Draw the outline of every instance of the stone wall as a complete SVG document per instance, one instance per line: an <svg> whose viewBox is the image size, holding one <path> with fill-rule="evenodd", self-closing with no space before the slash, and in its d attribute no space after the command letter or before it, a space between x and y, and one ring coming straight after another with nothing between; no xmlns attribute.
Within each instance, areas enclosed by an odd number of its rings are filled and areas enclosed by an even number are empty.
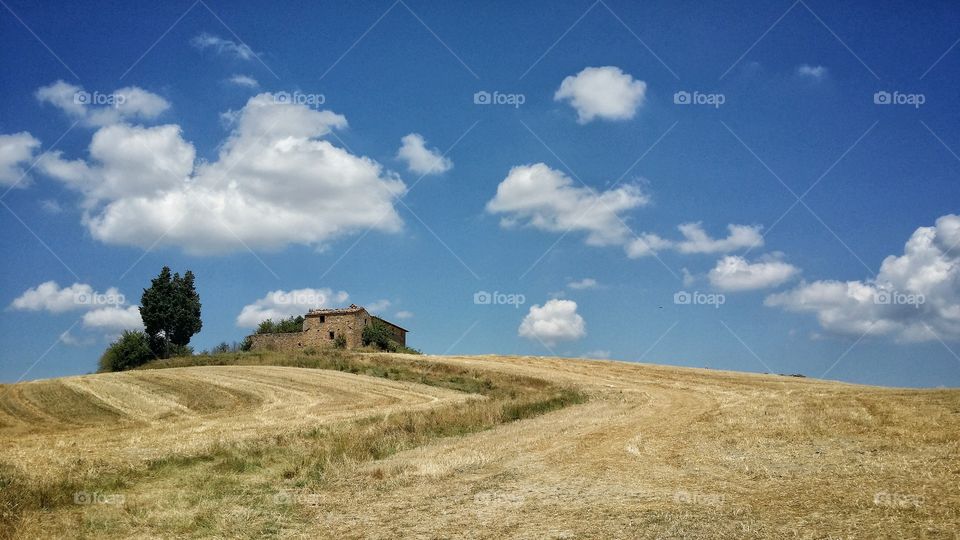
<svg viewBox="0 0 960 540"><path fill-rule="evenodd" d="M333 347L337 336L342 335L346 340L346 346L350 349L363 347L362 338L363 329L372 323L373 318L364 308L354 312L329 314L309 314L305 317L302 332L294 333L264 334L255 334L251 336L252 344L251 350L295 351L310 347ZM390 332L394 341L405 346L405 331L391 323L378 318Z"/></svg>
<svg viewBox="0 0 960 540"><path fill-rule="evenodd" d="M255 351L262 350L288 352L301 350L309 346L317 346L315 345L306 343L302 331L297 333L254 334L250 336L252 345L251 350Z"/></svg>
<svg viewBox="0 0 960 540"><path fill-rule="evenodd" d="M346 339L348 348L358 348L362 346L362 333L365 326L370 323L370 317L364 310L357 313L340 314L319 316L307 316L304 321L304 339L312 343L326 343L332 345L337 335L343 335Z"/></svg>
<svg viewBox="0 0 960 540"><path fill-rule="evenodd" d="M406 345L405 339L406 331L403 329L385 320L378 317L373 317L383 324L391 335L391 339L397 343L404 346Z"/></svg>

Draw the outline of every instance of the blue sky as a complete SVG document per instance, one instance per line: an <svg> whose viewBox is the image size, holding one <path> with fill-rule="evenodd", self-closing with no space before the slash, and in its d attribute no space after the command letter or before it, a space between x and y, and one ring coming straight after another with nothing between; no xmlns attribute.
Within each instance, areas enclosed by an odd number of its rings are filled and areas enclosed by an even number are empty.
<svg viewBox="0 0 960 540"><path fill-rule="evenodd" d="M259 317L295 313L316 305L361 304L411 329L408 343L429 353L586 356L758 372L799 373L867 384L925 386L960 385L960 122L956 91L960 67L960 10L950 3L834 4L823 2L714 4L617 2L431 3L414 1L254 4L216 1L70 5L6 0L0 12L0 218L5 265L0 266L0 381L89 373L111 336L135 325L140 292L163 265L196 273L205 326L192 342L198 350L242 338Z"/></svg>

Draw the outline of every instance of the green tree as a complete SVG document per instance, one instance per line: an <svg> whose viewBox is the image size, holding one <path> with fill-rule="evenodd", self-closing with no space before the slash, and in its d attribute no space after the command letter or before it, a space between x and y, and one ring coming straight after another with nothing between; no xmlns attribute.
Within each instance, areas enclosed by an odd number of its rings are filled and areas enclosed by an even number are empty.
<svg viewBox="0 0 960 540"><path fill-rule="evenodd" d="M173 317L172 329L169 341L183 350L193 336L202 329L200 298L195 288L195 278L193 272L188 270L181 279L176 273L172 279L174 292Z"/></svg>
<svg viewBox="0 0 960 540"><path fill-rule="evenodd" d="M146 333L138 331L125 331L118 339L109 345L99 360L99 372L121 371L131 369L142 365L155 358L150 346L150 340Z"/></svg>
<svg viewBox="0 0 960 540"><path fill-rule="evenodd" d="M192 336L202 328L200 299L195 289L193 272L189 271L182 277L177 273L172 275L168 266L164 266L158 276L151 280L151 286L144 290L141 300L140 312L146 333L150 340L150 345L155 354L162 358L168 358L172 348L180 351L184 351Z"/></svg>
<svg viewBox="0 0 960 540"><path fill-rule="evenodd" d="M378 320L374 319L371 324L364 328L362 334L362 341L364 345L368 345L372 344L383 350L390 350L391 334L385 325Z"/></svg>

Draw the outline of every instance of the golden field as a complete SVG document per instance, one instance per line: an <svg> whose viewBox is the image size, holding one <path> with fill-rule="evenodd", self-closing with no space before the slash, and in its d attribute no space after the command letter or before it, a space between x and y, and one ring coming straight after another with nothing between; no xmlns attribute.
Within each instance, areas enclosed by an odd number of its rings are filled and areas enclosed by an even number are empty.
<svg viewBox="0 0 960 540"><path fill-rule="evenodd" d="M533 357L442 357L352 353L266 354L176 359L143 370L38 381L0 386L0 534L10 537L261 538L957 538L960 527L960 390L887 389L799 378L602 361Z"/></svg>

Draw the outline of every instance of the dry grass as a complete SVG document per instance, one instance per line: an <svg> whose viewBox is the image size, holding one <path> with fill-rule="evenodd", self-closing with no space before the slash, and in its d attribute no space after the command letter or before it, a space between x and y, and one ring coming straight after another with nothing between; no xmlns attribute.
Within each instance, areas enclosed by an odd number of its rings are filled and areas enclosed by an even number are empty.
<svg viewBox="0 0 960 540"><path fill-rule="evenodd" d="M172 361L151 365L168 369L39 382L43 395L72 392L77 385L87 388L87 399L114 410L111 416L95 415L70 425L58 415L50 415L45 423L31 416L36 428L30 436L21 416L9 414L5 426L21 437L3 439L14 450L0 471L0 505L5 531L29 537L61 534L76 522L84 534L120 536L219 535L236 530L235 536L254 537L287 531L298 521L293 491L324 486L329 477L358 463L376 460L441 437L460 436L578 402L580 394L527 376L486 373L430 362L338 353L324 356L235 355ZM222 388L232 387L238 378L247 388L246 410L225 410L221 405L236 396ZM34 408L26 394L16 388L3 399L7 410ZM62 450L62 436L81 443L88 454ZM196 393L199 378L211 385L209 402ZM116 456L117 436L130 443L125 454ZM50 452L63 459L45 461L53 438L61 448ZM195 367L176 367L187 364L231 364ZM363 374L359 376L302 367ZM236 514L222 512L225 506L235 509Z"/></svg>
<svg viewBox="0 0 960 540"><path fill-rule="evenodd" d="M960 391L885 389L803 379L645 365L543 358L267 355L211 358L204 363L231 364L44 381L0 388L0 446L6 466L0 473L7 516L23 538L44 536L426 538L957 538L960 522ZM74 491L123 495L123 504L73 505ZM567 387L591 398L576 407L563 406L581 399ZM341 372L299 369L293 366L335 369Z"/></svg>

